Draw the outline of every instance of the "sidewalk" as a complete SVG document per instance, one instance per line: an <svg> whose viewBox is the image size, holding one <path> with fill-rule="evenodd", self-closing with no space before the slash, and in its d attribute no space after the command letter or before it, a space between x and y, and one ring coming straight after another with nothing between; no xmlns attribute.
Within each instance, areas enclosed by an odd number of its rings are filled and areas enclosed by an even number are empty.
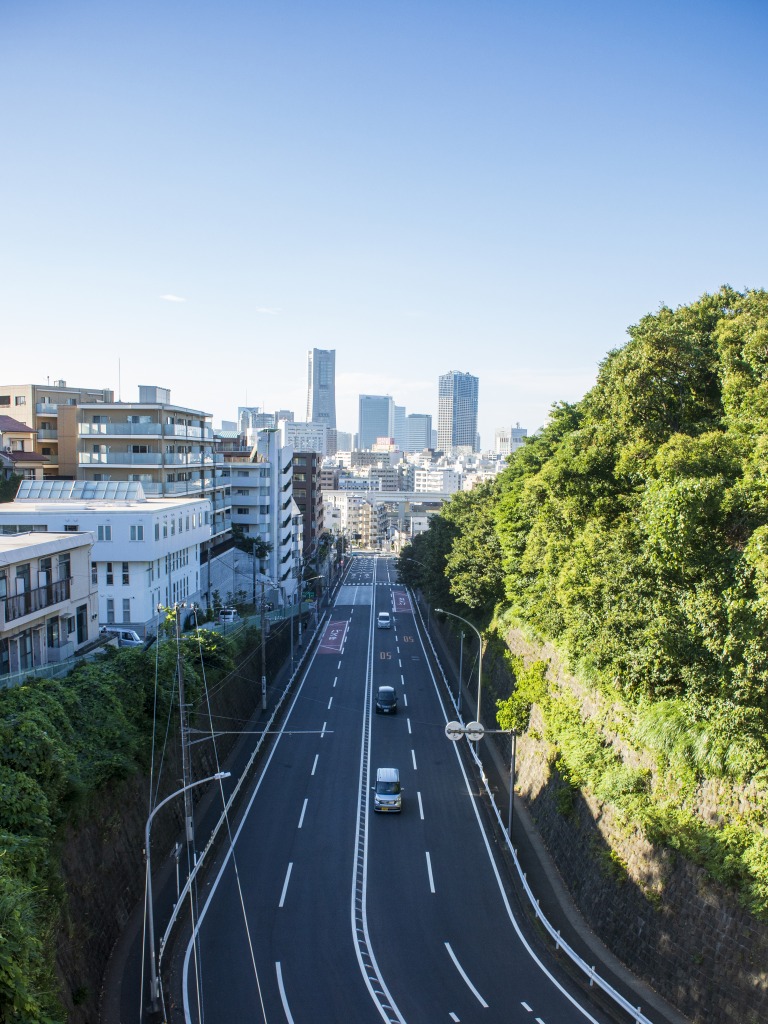
<svg viewBox="0 0 768 1024"><path fill-rule="evenodd" d="M542 840L523 800L518 797L514 803L513 841L521 867L545 917L574 951L597 970L600 976L657 1024L690 1024L689 1020L619 961L591 930L571 898L566 886ZM509 798L510 772L495 743L489 736L482 743L482 764L492 792L500 797L495 799L505 821ZM441 629L433 620L431 637L438 659L449 680L458 680L458 666L443 637ZM512 887L527 914L530 903L520 883L511 858L507 853L505 859L509 865ZM462 691L462 705L465 709L464 718L469 721L476 708L476 696L464 685ZM626 1020L626 1013L603 997L601 1005L615 1014L619 1020ZM584 978L578 968L572 967L572 976ZM551 941L547 936L544 941L554 953ZM472 760L472 770L477 778L477 767ZM559 963L571 961L560 955ZM506 849L506 835L500 838Z"/></svg>

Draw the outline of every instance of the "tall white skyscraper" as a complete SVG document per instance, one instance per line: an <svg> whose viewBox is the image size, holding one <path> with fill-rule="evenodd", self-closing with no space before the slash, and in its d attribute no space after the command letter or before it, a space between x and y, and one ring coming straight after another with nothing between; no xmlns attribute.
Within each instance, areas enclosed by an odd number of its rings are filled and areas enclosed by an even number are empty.
<svg viewBox="0 0 768 1024"><path fill-rule="evenodd" d="M446 451L458 447L467 448L471 451L476 451L478 446L477 427L479 378L467 373L452 371L439 377L438 408L438 448Z"/></svg>
<svg viewBox="0 0 768 1024"><path fill-rule="evenodd" d="M381 437L394 438L394 402L390 396L370 395L359 395L359 428L358 445L361 450L368 449Z"/></svg>
<svg viewBox="0 0 768 1024"><path fill-rule="evenodd" d="M407 444L406 406L394 405L394 414L393 435L395 443L400 451L405 451Z"/></svg>
<svg viewBox="0 0 768 1024"><path fill-rule="evenodd" d="M330 428L336 428L335 377L335 350L311 349L308 353L308 383L307 406L307 422L320 424Z"/></svg>

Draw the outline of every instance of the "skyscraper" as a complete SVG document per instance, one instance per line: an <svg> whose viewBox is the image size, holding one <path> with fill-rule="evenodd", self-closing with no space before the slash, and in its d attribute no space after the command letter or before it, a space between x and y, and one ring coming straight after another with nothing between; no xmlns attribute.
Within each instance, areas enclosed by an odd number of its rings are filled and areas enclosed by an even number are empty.
<svg viewBox="0 0 768 1024"><path fill-rule="evenodd" d="M428 414L408 414L407 419L407 444L406 451L411 452L418 452L432 447L432 416Z"/></svg>
<svg viewBox="0 0 768 1024"><path fill-rule="evenodd" d="M468 373L453 371L439 377L438 408L438 449L447 450L459 447L467 448L471 451L477 450L477 424L479 379Z"/></svg>
<svg viewBox="0 0 768 1024"><path fill-rule="evenodd" d="M390 396L370 395L359 395L359 430L358 445L360 449L370 449L379 437L394 437L394 402Z"/></svg>
<svg viewBox="0 0 768 1024"><path fill-rule="evenodd" d="M308 353L308 375L307 422L325 425L329 428L336 428L335 381L335 350L311 349Z"/></svg>

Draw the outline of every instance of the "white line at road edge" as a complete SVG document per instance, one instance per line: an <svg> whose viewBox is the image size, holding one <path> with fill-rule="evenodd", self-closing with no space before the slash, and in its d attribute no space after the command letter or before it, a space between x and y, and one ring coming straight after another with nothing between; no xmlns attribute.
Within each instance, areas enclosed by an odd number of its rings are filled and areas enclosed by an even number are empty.
<svg viewBox="0 0 768 1024"><path fill-rule="evenodd" d="M277 982L284 1010L288 1024L294 1024L294 1020L291 1014L288 1004L282 977L281 962L277 960L276 965Z"/></svg>
<svg viewBox="0 0 768 1024"><path fill-rule="evenodd" d="M445 941L445 946L454 964L470 990L475 996L483 1008L488 1008L488 1003L484 1000L470 980L457 959L449 943Z"/></svg>
<svg viewBox="0 0 768 1024"><path fill-rule="evenodd" d="M430 854L427 850L426 853L426 859L429 882L430 889L431 893L435 894L435 889Z"/></svg>
<svg viewBox="0 0 768 1024"><path fill-rule="evenodd" d="M495 878L503 904L514 929L522 945L544 974L565 998L569 1002L592 1024L600 1024L589 1011L578 1002L563 986L546 967L536 954L524 936L508 901L485 829L480 816L477 799L474 795L457 744L453 744L454 754L465 782L466 790L470 797L479 831ZM417 632L427 665L446 723L449 719L445 709L445 705L423 641L421 630L417 628Z"/></svg>
<svg viewBox="0 0 768 1024"><path fill-rule="evenodd" d="M193 947L201 928L212 900L231 857L239 836L247 821L252 807L273 757L286 730L285 725L290 721L290 717L302 693L304 684L317 656L319 645L314 650L285 717L284 723L270 750L239 824L213 883L186 949L182 971L184 1015L187 1024L192 1023L188 997L189 962ZM326 727L324 722L323 733Z"/></svg>
<svg viewBox="0 0 768 1024"><path fill-rule="evenodd" d="M279 904L279 908L282 908L284 905L285 899L292 870L293 862L289 862L280 899Z"/></svg>

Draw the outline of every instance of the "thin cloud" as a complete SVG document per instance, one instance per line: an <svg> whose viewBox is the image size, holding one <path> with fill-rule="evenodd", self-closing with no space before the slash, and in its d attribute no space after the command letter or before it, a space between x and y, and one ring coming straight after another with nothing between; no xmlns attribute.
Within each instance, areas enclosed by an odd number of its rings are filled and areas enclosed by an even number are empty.
<svg viewBox="0 0 768 1024"><path fill-rule="evenodd" d="M160 296L160 299L170 302L181 303L185 302L187 300L185 298L172 294L165 294Z"/></svg>
<svg viewBox="0 0 768 1024"><path fill-rule="evenodd" d="M256 307L254 312L261 314L274 315L278 315L282 311L278 308L266 307Z"/></svg>

